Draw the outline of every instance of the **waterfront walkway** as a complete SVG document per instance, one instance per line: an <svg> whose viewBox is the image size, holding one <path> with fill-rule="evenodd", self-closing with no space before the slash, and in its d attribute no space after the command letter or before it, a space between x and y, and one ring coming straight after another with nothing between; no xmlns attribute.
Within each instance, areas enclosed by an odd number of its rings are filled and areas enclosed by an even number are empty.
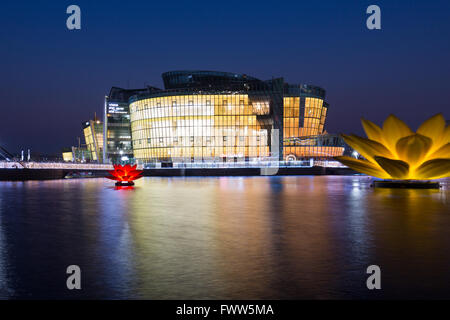
<svg viewBox="0 0 450 320"><path fill-rule="evenodd" d="M55 169L78 170L113 170L113 166L110 164L72 163L50 162L30 162L4 161L0 161L0 169Z"/></svg>
<svg viewBox="0 0 450 320"><path fill-rule="evenodd" d="M189 169L207 169L218 168L222 169L231 168L275 168L298 167L306 168L309 167L342 168L347 168L337 161L329 160L319 160L311 161L280 161L240 162L218 162L210 163L206 162L182 163L175 163L171 164L170 168ZM112 164L80 163L56 162L41 162L7 161L0 161L0 169L53 169L76 170L113 170ZM155 165L146 165L138 164L137 169L157 169L162 168L160 163ZM162 167L168 170L168 167Z"/></svg>
<svg viewBox="0 0 450 320"><path fill-rule="evenodd" d="M138 165L138 169L144 171L143 176L245 176L268 175L339 175L354 174L355 172L335 161L321 161L285 162L271 161L269 162L241 162L195 163L173 163L170 167L158 165L159 166ZM6 181L15 180L36 180L59 179L67 177L104 177L108 175L108 170L113 170L113 164L46 162L1 161L0 164L0 180Z"/></svg>

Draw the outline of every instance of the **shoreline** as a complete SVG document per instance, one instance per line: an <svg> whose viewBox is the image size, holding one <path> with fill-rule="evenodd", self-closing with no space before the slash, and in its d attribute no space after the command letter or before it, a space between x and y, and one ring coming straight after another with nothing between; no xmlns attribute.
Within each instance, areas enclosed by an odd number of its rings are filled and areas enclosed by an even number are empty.
<svg viewBox="0 0 450 320"><path fill-rule="evenodd" d="M358 173L349 168L343 168L315 166L313 167L298 167L260 168L160 168L144 169L143 176L167 177L188 176L266 176L276 175L278 176L289 175L354 175ZM73 174L86 174L86 176L78 177L74 177L73 179L104 177L108 175L107 170L89 170L57 169L0 169L0 181L17 181L40 180L48 180L63 179L67 176Z"/></svg>

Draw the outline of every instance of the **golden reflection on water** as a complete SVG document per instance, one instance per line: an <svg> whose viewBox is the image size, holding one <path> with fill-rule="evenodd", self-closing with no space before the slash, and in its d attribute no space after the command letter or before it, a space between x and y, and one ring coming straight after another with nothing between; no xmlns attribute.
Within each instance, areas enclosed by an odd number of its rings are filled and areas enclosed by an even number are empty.
<svg viewBox="0 0 450 320"><path fill-rule="evenodd" d="M332 238L323 235L333 235L326 217L329 213L326 185L316 185L313 177L299 182L288 178L275 178L273 183L267 183L267 178L252 178L216 178L208 179L158 178L144 179L134 192L119 196L126 197L128 216L127 220L133 242L131 246L139 284L140 296L149 297L182 298L187 291L193 298L239 297L242 292L248 292L247 298L274 298L273 291L278 292L286 281L309 288L309 294L316 295L315 288L312 283L316 281L333 282L333 278L328 275L326 261L335 255ZM309 197L303 197L298 194L305 190L309 192Z"/></svg>

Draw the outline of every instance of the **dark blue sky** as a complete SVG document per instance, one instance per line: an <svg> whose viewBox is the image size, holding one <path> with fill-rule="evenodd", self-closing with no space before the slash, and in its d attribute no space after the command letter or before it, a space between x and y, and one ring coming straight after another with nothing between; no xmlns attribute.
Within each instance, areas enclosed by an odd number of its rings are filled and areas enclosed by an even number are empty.
<svg viewBox="0 0 450 320"><path fill-rule="evenodd" d="M379 123L391 113L403 118L415 129L422 120L438 112L449 118L450 85L450 1L377 1L261 1L199 1L8 1L2 0L0 7L0 97L1 109L0 144L15 152L23 148L46 152L60 152L61 148L77 144L76 137L81 136L81 122L93 117L94 112L101 115L104 96L111 86L138 87L148 84L162 87L160 74L165 71L180 69L204 69L245 73L259 78L284 77L287 82L315 84L327 89L327 100L331 105L326 130L336 133L361 133L360 117L365 117ZM71 4L80 5L82 13L82 30L69 32L66 27L66 7ZM380 5L382 13L382 31L371 31L366 28L366 7L371 4Z"/></svg>

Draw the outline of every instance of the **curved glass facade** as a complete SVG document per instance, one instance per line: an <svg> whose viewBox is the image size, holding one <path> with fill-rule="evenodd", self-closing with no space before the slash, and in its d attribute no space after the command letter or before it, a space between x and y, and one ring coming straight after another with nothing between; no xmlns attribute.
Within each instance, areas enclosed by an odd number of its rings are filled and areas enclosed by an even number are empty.
<svg viewBox="0 0 450 320"><path fill-rule="evenodd" d="M269 138L267 128L268 124L262 119L258 119L258 115L269 113L268 103L260 102L252 103L246 94L192 94L186 95L146 98L130 104L131 114L131 129L134 153L135 158L150 161L155 159L164 160L172 160L178 158L186 161L197 160L210 160L228 158L257 158L269 156Z"/></svg>
<svg viewBox="0 0 450 320"><path fill-rule="evenodd" d="M344 151L344 143L339 137L335 136L324 135L324 129L328 108L328 104L320 97L297 96L299 97L284 97L284 104L283 126L284 130L283 155L284 160L295 160L312 157L319 158L328 158L342 155Z"/></svg>
<svg viewBox="0 0 450 320"><path fill-rule="evenodd" d="M299 95L298 97L284 97L284 113L283 117L284 137L286 139L297 137L316 135L323 133L327 111L327 107L322 98L315 98L307 97L301 100Z"/></svg>
<svg viewBox="0 0 450 320"><path fill-rule="evenodd" d="M246 83L257 82L260 80L243 74L213 71L189 71L185 70L183 71L174 71L166 72L162 74L164 85L166 89L195 88L218 88L230 90L241 89Z"/></svg>

